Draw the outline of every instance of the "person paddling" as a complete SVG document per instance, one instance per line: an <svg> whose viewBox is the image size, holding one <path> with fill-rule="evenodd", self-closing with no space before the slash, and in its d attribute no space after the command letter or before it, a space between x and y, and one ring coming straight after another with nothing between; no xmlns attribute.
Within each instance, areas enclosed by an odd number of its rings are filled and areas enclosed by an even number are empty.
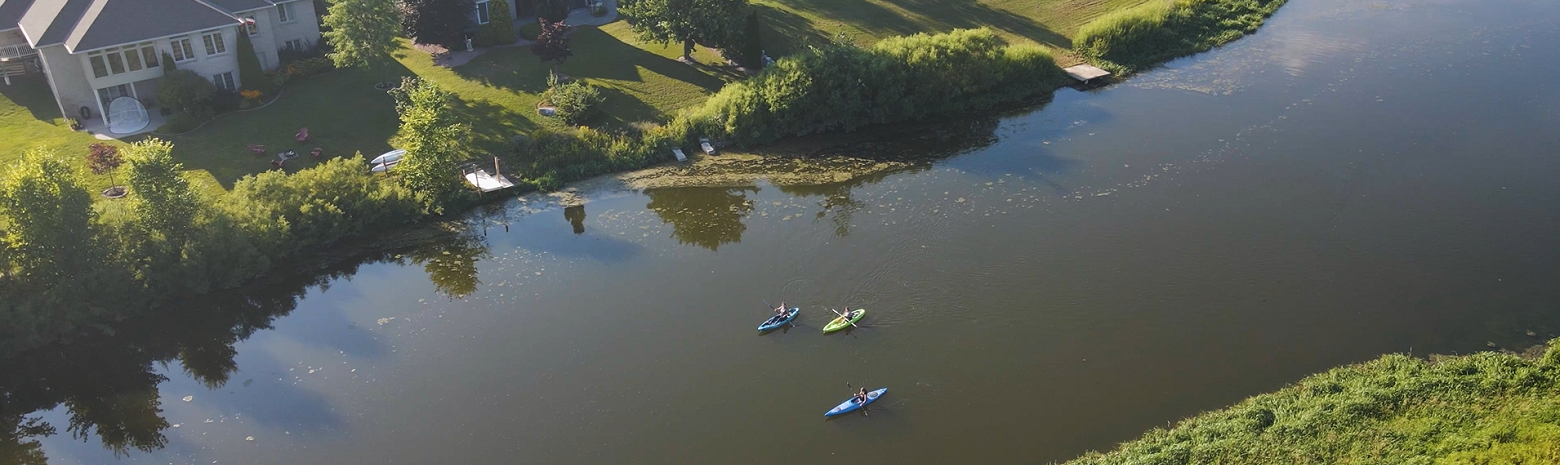
<svg viewBox="0 0 1560 465"><path fill-rule="evenodd" d="M864 386L854 395L854 400L856 403L865 405L865 403L868 399L868 393Z"/></svg>
<svg viewBox="0 0 1560 465"><path fill-rule="evenodd" d="M782 301L781 305L774 309L777 315L778 316L783 317L787 313L787 309L785 304L786 303Z"/></svg>

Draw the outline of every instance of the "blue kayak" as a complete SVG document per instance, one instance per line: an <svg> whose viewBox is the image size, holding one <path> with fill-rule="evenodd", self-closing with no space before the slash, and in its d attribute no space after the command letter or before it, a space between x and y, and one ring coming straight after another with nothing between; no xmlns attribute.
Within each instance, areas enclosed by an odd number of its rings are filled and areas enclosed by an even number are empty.
<svg viewBox="0 0 1560 465"><path fill-rule="evenodd" d="M825 416L830 417L852 412L861 408L866 404L873 403L886 393L887 388L882 388L877 390L868 392L866 402L857 403L855 396L840 404L826 413Z"/></svg>
<svg viewBox="0 0 1560 465"><path fill-rule="evenodd" d="M765 331L775 329L793 321L799 312L799 308L793 306L789 311L782 315L775 315L757 327L759 331Z"/></svg>

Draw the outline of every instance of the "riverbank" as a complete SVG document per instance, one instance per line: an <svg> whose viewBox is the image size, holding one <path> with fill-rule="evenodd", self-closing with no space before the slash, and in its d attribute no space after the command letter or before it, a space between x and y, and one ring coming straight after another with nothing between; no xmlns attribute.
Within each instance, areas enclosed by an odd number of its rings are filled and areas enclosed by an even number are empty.
<svg viewBox="0 0 1560 465"><path fill-rule="evenodd" d="M1337 368L1304 379L1278 391L1254 396L1231 407L1194 416L1168 429L1156 429L1107 453L1094 453L1065 463L1071 465L1240 463L1244 465L1385 463L1402 464L1560 464L1560 338L1534 346L1524 353L1488 352L1459 356L1431 356L1428 360L1395 353L1369 362Z"/></svg>

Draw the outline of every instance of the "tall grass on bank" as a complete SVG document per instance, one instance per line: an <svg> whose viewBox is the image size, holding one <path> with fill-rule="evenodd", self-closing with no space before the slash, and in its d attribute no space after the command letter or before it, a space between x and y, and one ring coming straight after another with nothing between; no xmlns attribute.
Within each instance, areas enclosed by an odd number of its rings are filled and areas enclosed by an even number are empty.
<svg viewBox="0 0 1560 465"><path fill-rule="evenodd" d="M1009 104L1045 94L1065 83L1066 78L1048 51L1033 45L1007 45L989 29L972 29L932 35L920 34L884 40L867 49L840 41L787 57L748 80L727 85L701 105L681 113L669 123L628 134L615 134L584 128L561 131L542 129L517 144L509 161L541 189L553 189L565 182L603 173L637 168L669 159L671 147L694 148L700 136L750 147L784 137L925 119Z"/></svg>
<svg viewBox="0 0 1560 465"><path fill-rule="evenodd" d="M1531 465L1560 463L1560 339L1555 339L1539 357L1527 358L1508 353L1485 353L1423 360L1397 354L1315 375L1275 392L1256 396L1227 409L1200 414L1169 429L1157 429L1108 453L1091 453L1066 465L1229 464L1255 465L1338 464L1486 464Z"/></svg>
<svg viewBox="0 0 1560 465"><path fill-rule="evenodd" d="M1120 74L1131 73L1171 59L1208 50L1256 31L1286 0L1155 0L1136 7L1104 15L1081 27L1074 40L1075 50L1099 66Z"/></svg>

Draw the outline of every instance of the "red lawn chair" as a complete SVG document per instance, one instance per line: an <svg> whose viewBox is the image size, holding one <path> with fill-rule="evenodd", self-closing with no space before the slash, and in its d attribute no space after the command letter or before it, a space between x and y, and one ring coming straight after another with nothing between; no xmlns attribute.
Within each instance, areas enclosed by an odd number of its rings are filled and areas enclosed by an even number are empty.
<svg viewBox="0 0 1560 465"><path fill-rule="evenodd" d="M262 155L266 154L266 149L265 145L260 145L251 143L247 145L249 150L253 155Z"/></svg>
<svg viewBox="0 0 1560 465"><path fill-rule="evenodd" d="M276 168L280 169L283 168L284 160L276 159L270 160L270 164Z"/></svg>
<svg viewBox="0 0 1560 465"><path fill-rule="evenodd" d="M322 153L322 148L317 148L312 149L310 153L310 154L313 158L318 159L321 157Z"/></svg>
<svg viewBox="0 0 1560 465"><path fill-rule="evenodd" d="M298 142L303 142L307 140L309 136L308 129L305 127L300 129L295 138Z"/></svg>

